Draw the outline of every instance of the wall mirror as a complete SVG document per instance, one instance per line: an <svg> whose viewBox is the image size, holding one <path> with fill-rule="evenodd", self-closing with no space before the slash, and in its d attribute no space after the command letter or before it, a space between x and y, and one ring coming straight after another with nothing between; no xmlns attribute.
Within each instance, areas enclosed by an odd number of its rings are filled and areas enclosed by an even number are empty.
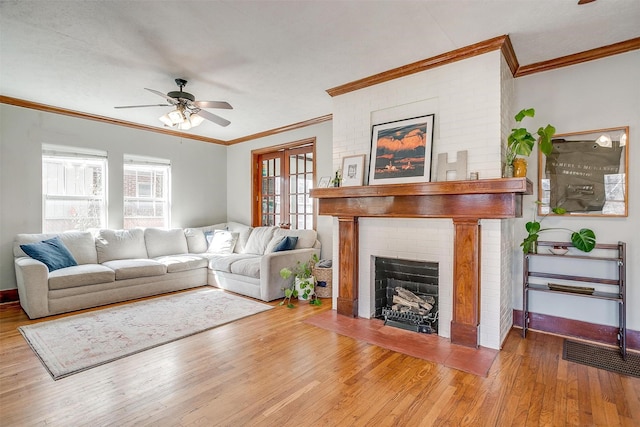
<svg viewBox="0 0 640 427"><path fill-rule="evenodd" d="M539 152L539 215L553 214L552 209L558 207L566 209L566 214L588 216L627 216L629 127L613 128L554 135L552 142L553 150L549 157Z"/></svg>

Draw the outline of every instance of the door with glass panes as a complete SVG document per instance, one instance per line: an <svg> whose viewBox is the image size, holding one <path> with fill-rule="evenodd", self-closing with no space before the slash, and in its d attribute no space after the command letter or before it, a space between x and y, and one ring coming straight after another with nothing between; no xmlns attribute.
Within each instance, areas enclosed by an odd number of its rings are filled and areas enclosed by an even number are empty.
<svg viewBox="0 0 640 427"><path fill-rule="evenodd" d="M309 196L310 190L313 186L315 161L314 163L313 143L300 146L281 148L276 151L261 153L258 157L258 168L260 172L260 178L258 183L257 202L259 225L266 226L278 226L295 229L314 229L314 206L313 201Z"/></svg>

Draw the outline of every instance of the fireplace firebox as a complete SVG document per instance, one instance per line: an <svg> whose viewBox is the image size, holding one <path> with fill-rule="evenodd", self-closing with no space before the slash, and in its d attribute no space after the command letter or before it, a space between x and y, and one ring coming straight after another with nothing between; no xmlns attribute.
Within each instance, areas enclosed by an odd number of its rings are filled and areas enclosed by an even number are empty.
<svg viewBox="0 0 640 427"><path fill-rule="evenodd" d="M375 257L374 266L375 317L384 319L386 325L423 333L438 333L438 280L439 276L438 263L391 258Z"/></svg>

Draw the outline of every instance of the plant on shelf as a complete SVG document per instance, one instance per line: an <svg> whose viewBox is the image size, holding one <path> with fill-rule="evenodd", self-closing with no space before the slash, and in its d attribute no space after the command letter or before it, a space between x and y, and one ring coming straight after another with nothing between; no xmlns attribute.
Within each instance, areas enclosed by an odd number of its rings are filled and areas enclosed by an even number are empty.
<svg viewBox="0 0 640 427"><path fill-rule="evenodd" d="M547 215L543 216L540 220L535 219L537 207L535 208L533 221L525 223L525 228L528 234L520 245L525 253L535 252L540 233L545 231L554 230L565 230L571 232L571 241L574 247L584 252L589 252L594 249L596 242L596 238L595 234L591 229L583 228L576 232L570 229L557 227L555 228L541 228L541 222ZM565 209L560 207L552 208L552 212L558 215L562 215L566 213ZM541 203L536 200L537 205Z"/></svg>
<svg viewBox="0 0 640 427"><path fill-rule="evenodd" d="M295 307L291 300L293 298L297 298L300 300L308 300L310 304L318 306L322 303L317 297L314 290L315 284L315 279L312 275L313 267L319 260L317 254L315 254L306 262L302 262L298 261L295 267L291 269L286 267L280 270L281 277L286 280L293 276L293 279L290 286L284 289L285 296L279 305L287 305L288 308L293 308Z"/></svg>
<svg viewBox="0 0 640 427"><path fill-rule="evenodd" d="M514 169L514 161L518 155L528 157L531 153L537 139L526 128L519 126L525 117L529 117L534 118L536 109L531 108L522 110L515 115L516 125L507 139L507 146L505 160L505 178L512 175L506 171ZM539 147L541 152L547 156L551 154L553 148L551 140L556 130L552 125L548 124L544 127L540 127L537 131L539 138ZM522 158L520 162L525 171L513 174L516 176L526 176L526 159Z"/></svg>

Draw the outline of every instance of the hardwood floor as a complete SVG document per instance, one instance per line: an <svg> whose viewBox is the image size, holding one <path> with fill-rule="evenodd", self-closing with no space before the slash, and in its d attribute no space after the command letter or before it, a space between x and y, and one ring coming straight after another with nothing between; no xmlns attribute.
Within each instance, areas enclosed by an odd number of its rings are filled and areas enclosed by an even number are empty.
<svg viewBox="0 0 640 427"><path fill-rule="evenodd" d="M329 309L328 299L320 308L304 305L295 309L280 307L59 380L53 381L17 330L18 326L31 323L16 303L0 305L0 426L152 425L157 426L415 426L441 425L504 426L592 426L640 426L640 380L561 360L562 338L533 332L524 340L513 330L485 378L385 349L304 323L304 319Z"/></svg>

